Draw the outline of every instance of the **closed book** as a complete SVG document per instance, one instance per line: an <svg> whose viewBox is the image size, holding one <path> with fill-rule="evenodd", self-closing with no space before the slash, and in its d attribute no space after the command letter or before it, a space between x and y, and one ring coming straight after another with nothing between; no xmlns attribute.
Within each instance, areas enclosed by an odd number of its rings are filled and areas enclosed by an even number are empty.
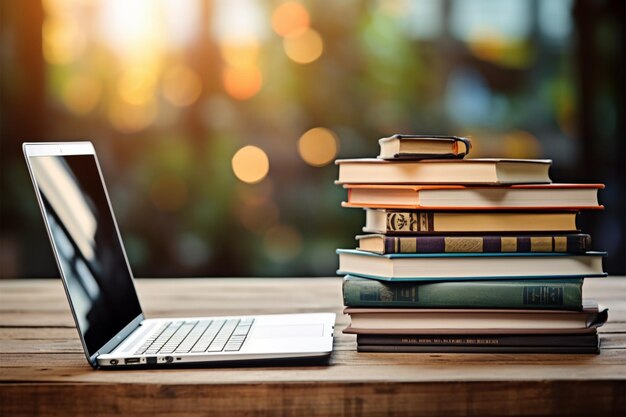
<svg viewBox="0 0 626 417"><path fill-rule="evenodd" d="M582 291L583 279L535 280L474 281L417 283L411 282L386 282L347 275L343 281L343 300L346 307L357 307L426 308L466 308L489 309L523 309L546 310L550 309L582 311Z"/></svg>
<svg viewBox="0 0 626 417"><path fill-rule="evenodd" d="M344 186L348 191L348 201L341 204L345 207L447 210L561 210L601 209L603 207L598 204L597 191L605 186L601 184L546 184L540 185L532 184L501 186L422 185L345 184Z"/></svg>
<svg viewBox="0 0 626 417"><path fill-rule="evenodd" d="M466 156L471 148L471 143L470 138L454 136L426 135L417 135L395 134L394 136L379 139L380 153L378 158L385 159L405 159L416 160L437 158L438 159L461 159Z"/></svg>
<svg viewBox="0 0 626 417"><path fill-rule="evenodd" d="M529 334L560 333L564 334L585 333L593 333L595 328L602 326L608 318L608 310L601 308L592 300L585 300L581 311L519 309L515 310L491 309L416 309L384 308L361 308L345 307L344 313L350 315L351 321L350 326L344 329L344 333L367 334Z"/></svg>
<svg viewBox="0 0 626 417"><path fill-rule="evenodd" d="M498 235L466 236L387 236L382 234L356 235L359 250L383 254L398 253L477 253L486 252L490 253L509 252L547 252L584 253L590 250L591 242L591 237L586 234L554 235L514 235L510 236Z"/></svg>
<svg viewBox="0 0 626 417"><path fill-rule="evenodd" d="M599 346L592 347L584 346L448 346L412 346L402 345L398 346L386 345L357 345L357 352L363 352L396 353L485 353L489 354L504 353L550 354L596 354L600 352Z"/></svg>
<svg viewBox="0 0 626 417"><path fill-rule="evenodd" d="M366 215L366 222L363 231L367 233L390 234L476 233L507 233L556 232L571 232L576 231L576 211L551 212L531 211L522 212L502 211L445 211L365 209Z"/></svg>
<svg viewBox="0 0 626 417"><path fill-rule="evenodd" d="M507 184L542 184L551 182L548 172L551 165L551 160L492 159L478 159L405 161L399 160L393 161L371 158L361 158L359 159L342 159L334 161L339 167L338 184L480 184L484 185Z"/></svg>
<svg viewBox="0 0 626 417"><path fill-rule="evenodd" d="M466 253L390 254L382 255L364 251L347 249L338 249L339 261L338 275L354 275L388 281L435 281L512 279L567 278L607 276L602 267L602 258L607 254L603 252L588 252L584 254L544 253Z"/></svg>
<svg viewBox="0 0 626 417"><path fill-rule="evenodd" d="M357 334L357 342L360 345L416 346L473 346L494 347L499 346L516 347L542 347L553 346L586 347L593 348L597 347L599 341L597 332L587 334L509 334L475 335L452 334L444 335L414 334L402 335L388 334L384 335L370 334Z"/></svg>

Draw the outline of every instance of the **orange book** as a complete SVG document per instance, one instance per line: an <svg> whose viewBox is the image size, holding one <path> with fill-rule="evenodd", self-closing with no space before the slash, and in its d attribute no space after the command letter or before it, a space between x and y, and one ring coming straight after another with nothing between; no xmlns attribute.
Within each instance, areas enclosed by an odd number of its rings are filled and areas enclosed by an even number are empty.
<svg viewBox="0 0 626 417"><path fill-rule="evenodd" d="M598 202L597 191L605 186L601 184L554 184L497 186L419 185L397 185L347 184L343 186L348 190L348 201L342 203L342 207L448 210L518 210L522 209L547 210L566 210L599 209L603 208Z"/></svg>

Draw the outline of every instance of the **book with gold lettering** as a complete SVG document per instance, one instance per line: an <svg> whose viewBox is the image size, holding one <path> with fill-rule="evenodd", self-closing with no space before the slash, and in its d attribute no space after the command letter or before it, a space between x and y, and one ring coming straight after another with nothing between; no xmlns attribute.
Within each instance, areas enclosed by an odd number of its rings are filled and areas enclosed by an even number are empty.
<svg viewBox="0 0 626 417"><path fill-rule="evenodd" d="M460 236L447 235L437 236L414 235L400 236L389 236L381 234L356 235L359 250L382 254L399 253L489 253L512 252L544 252L585 253L591 249L591 237L587 234L548 235L514 235L508 236L500 235Z"/></svg>
<svg viewBox="0 0 626 417"><path fill-rule="evenodd" d="M577 230L576 219L577 211L548 212L534 211L445 211L365 209L366 215L366 221L362 231L367 233L384 234L416 234L475 233L479 234L498 233L514 234L519 233L572 232Z"/></svg>

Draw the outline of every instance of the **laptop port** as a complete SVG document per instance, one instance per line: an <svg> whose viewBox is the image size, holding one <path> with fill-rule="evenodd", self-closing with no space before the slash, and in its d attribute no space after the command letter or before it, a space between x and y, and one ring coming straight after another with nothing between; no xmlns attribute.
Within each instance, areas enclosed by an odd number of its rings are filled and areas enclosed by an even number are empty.
<svg viewBox="0 0 626 417"><path fill-rule="evenodd" d="M110 364L112 365L116 365L118 364L118 360L116 359L112 359L111 361L110 359Z"/></svg>
<svg viewBox="0 0 626 417"><path fill-rule="evenodd" d="M125 360L125 364L135 364L140 363L141 358L126 358Z"/></svg>
<svg viewBox="0 0 626 417"><path fill-rule="evenodd" d="M146 363L151 365L156 364L157 364L157 357L147 357L146 359Z"/></svg>

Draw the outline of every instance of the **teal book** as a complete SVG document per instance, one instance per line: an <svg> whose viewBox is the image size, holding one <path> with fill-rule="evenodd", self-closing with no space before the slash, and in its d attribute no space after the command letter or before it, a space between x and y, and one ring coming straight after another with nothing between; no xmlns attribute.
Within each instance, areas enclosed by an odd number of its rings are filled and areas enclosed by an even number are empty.
<svg viewBox="0 0 626 417"><path fill-rule="evenodd" d="M466 308L489 309L533 309L544 310L549 309L582 311L582 278L543 280L462 281L456 282L386 282L348 275L343 279L343 295L344 305L348 307L425 308Z"/></svg>
<svg viewBox="0 0 626 417"><path fill-rule="evenodd" d="M608 275L603 271L602 259L607 254L603 252L588 252L580 254L558 253L431 253L424 254L414 253L387 254L383 255L364 251L347 249L338 249L339 261L338 275L354 275L388 281L434 281L530 279L571 278L600 277Z"/></svg>

